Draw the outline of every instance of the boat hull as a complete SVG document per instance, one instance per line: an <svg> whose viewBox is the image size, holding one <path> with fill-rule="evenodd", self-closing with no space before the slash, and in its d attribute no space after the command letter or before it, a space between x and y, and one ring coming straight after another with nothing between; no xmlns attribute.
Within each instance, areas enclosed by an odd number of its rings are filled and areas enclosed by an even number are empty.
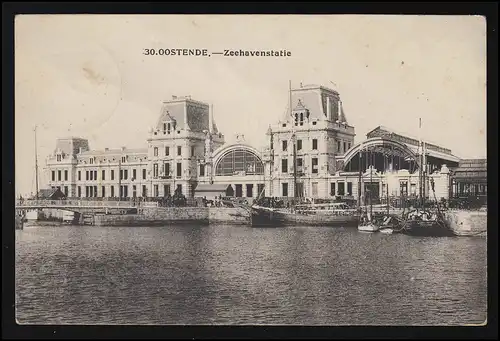
<svg viewBox="0 0 500 341"><path fill-rule="evenodd" d="M414 236L434 236L438 237L455 236L454 232L446 226L435 221L407 221L404 227L401 232L401 233Z"/></svg>
<svg viewBox="0 0 500 341"><path fill-rule="evenodd" d="M376 232L380 229L379 228L377 225L373 224L369 224L365 225L362 225L358 226L358 230L364 232Z"/></svg>
<svg viewBox="0 0 500 341"><path fill-rule="evenodd" d="M359 222L359 214L303 214L263 208L252 208L252 226L273 226L277 227L284 226L322 226L343 227L356 226Z"/></svg>

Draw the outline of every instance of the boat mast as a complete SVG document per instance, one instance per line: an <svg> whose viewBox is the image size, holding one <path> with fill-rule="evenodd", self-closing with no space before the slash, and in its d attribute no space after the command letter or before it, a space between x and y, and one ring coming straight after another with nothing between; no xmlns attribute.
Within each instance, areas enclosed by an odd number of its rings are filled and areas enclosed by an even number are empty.
<svg viewBox="0 0 500 341"><path fill-rule="evenodd" d="M373 188L372 170L373 172L372 165L372 152L370 149L370 218L373 219L373 211L372 202L372 198L373 192L372 194Z"/></svg>
<svg viewBox="0 0 500 341"><path fill-rule="evenodd" d="M36 132L37 128L36 124L34 129L35 145L35 176L36 194L36 199L38 199L39 186L38 171L38 167L37 148L37 137Z"/></svg>
<svg viewBox="0 0 500 341"><path fill-rule="evenodd" d="M122 192L121 179L122 175L121 164L121 156L120 154L119 161L119 167L118 176L119 194L119 201L121 201L122 197Z"/></svg>
<svg viewBox="0 0 500 341"><path fill-rule="evenodd" d="M361 206L361 198L362 190L361 186L362 170L362 158L363 146L361 145L359 153L359 163L358 161L359 167L358 188L358 208L362 207Z"/></svg>
<svg viewBox="0 0 500 341"><path fill-rule="evenodd" d="M294 186L294 204L297 197L297 181L296 152L296 141L295 128L292 128L293 134L292 132L293 153L293 166ZM292 117L292 93L291 80L289 80L289 113L291 119ZM291 126L294 127L294 125Z"/></svg>

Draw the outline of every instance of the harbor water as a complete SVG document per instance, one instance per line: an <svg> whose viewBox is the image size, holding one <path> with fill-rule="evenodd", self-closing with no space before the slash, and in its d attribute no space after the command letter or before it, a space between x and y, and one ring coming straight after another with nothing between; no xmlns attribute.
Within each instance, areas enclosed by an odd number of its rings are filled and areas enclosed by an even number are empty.
<svg viewBox="0 0 500 341"><path fill-rule="evenodd" d="M19 324L173 324L360 325L459 325L484 323L487 317L487 262L486 237L414 237L400 234L362 233L353 228L310 227L258 228L225 225L195 226L177 226L151 227L39 226L16 230L16 317Z"/></svg>

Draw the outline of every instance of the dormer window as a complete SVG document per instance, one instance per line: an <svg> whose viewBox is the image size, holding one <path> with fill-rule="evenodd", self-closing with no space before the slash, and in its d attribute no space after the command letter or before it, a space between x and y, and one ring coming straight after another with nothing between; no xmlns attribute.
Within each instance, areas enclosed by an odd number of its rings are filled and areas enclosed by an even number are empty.
<svg viewBox="0 0 500 341"><path fill-rule="evenodd" d="M121 158L121 162L123 163L126 162L126 156L122 156Z"/></svg>
<svg viewBox="0 0 500 341"><path fill-rule="evenodd" d="M60 162L62 159L62 157L59 153L56 157L58 162Z"/></svg>
<svg viewBox="0 0 500 341"><path fill-rule="evenodd" d="M157 157L158 155L158 147L154 147L154 156Z"/></svg>
<svg viewBox="0 0 500 341"><path fill-rule="evenodd" d="M90 164L94 164L94 158L90 158L89 161Z"/></svg>

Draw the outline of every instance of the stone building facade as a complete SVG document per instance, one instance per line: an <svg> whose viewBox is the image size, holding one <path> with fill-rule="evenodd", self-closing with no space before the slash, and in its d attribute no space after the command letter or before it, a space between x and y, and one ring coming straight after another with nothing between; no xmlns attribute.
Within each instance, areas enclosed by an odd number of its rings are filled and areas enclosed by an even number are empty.
<svg viewBox="0 0 500 341"><path fill-rule="evenodd" d="M229 185L234 196L252 198L262 195L278 197L350 198L364 201L368 197L377 200L385 197L418 196L448 198L452 190L454 169L459 169L460 159L452 154L451 150L379 126L368 133L365 140L354 144L355 128L349 124L338 92L323 86L301 86L290 91L286 114L277 122L270 125L266 135L267 144L261 149L248 145L242 138L233 144L226 144L224 136L218 129L209 104L186 97L174 97L168 101L163 102L158 120L146 139L147 147L142 149L121 149L90 150L88 140L74 137L58 139L54 153L47 158L48 186L54 188L58 187L70 197L163 197L178 190L188 197L196 196L197 185ZM433 181L435 192L430 191Z"/></svg>

